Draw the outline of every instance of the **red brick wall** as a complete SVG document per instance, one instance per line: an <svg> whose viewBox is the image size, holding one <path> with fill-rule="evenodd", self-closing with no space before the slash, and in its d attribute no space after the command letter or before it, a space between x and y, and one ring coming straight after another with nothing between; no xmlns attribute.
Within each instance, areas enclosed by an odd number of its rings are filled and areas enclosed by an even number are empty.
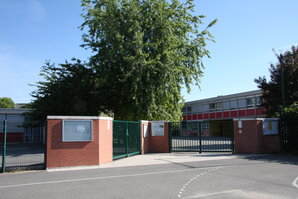
<svg viewBox="0 0 298 199"><path fill-rule="evenodd" d="M165 122L164 125L164 136L151 136L150 139L150 152L153 153L169 153L169 143L168 126L168 122Z"/></svg>
<svg viewBox="0 0 298 199"><path fill-rule="evenodd" d="M48 119L47 132L47 149L46 166L47 168L56 167L79 166L97 165L108 162L112 162L112 122L109 120L102 120L94 119L92 128L92 141L74 142L62 142L62 119ZM108 126L108 121L110 122L109 127Z"/></svg>
<svg viewBox="0 0 298 199"><path fill-rule="evenodd" d="M238 121L234 121L234 133L235 149L235 153L247 153L245 154L252 153L266 153L279 152L280 150L280 143L279 136L277 135L263 135L263 131L262 120L242 120L242 128L238 128Z"/></svg>
<svg viewBox="0 0 298 199"><path fill-rule="evenodd" d="M151 122L145 121L141 121L141 146L142 154L151 153L168 153L169 151L169 146L168 127L168 122L165 122L164 125L164 136L152 136L152 133ZM144 137L144 125L147 124L149 133L147 137Z"/></svg>

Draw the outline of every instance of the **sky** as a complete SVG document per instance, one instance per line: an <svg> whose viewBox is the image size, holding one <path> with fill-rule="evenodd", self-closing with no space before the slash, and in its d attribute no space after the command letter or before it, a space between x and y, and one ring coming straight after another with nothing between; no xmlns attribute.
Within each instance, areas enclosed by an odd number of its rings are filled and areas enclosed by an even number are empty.
<svg viewBox="0 0 298 199"><path fill-rule="evenodd" d="M215 37L216 43L208 43L206 48L210 51L211 59L203 58L205 67L204 72L199 88L193 84L190 94L183 88L182 93L186 101L190 101L223 95L238 93L258 89L253 80L259 76L269 77L268 69L271 63L277 63L276 58L272 49L279 53L286 51L293 45L298 45L298 0L195 0L195 15L205 15L204 24L199 28L203 29L214 19L218 19L218 23L209 30ZM15 103L28 103L34 99L29 94L37 88L31 85L43 79L39 76L40 69L47 59L57 64L74 57L85 60L90 56L91 52L80 47L82 43L82 32L78 27L84 22L81 16L82 10L80 0L0 0L0 97L11 97Z"/></svg>

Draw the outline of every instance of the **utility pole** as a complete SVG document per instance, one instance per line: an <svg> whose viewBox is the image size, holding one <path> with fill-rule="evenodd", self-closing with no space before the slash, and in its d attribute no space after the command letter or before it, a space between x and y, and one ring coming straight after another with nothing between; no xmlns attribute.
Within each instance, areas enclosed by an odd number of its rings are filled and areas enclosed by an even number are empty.
<svg viewBox="0 0 298 199"><path fill-rule="evenodd" d="M283 149L284 151L286 147L285 144L285 133L286 135L285 129L284 112L285 105L285 101L284 84L284 69L283 58L284 58L282 54L281 53L279 57L278 57L280 64L281 69L280 67L281 87L281 107L280 116L281 128L281 132L283 143Z"/></svg>

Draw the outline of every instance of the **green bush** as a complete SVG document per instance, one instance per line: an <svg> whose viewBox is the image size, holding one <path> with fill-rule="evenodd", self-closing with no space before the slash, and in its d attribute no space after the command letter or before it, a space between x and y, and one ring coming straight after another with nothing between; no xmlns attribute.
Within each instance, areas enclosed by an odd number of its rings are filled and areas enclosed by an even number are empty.
<svg viewBox="0 0 298 199"><path fill-rule="evenodd" d="M298 102L295 102L290 106L286 108L285 109L285 119L287 130L287 135L286 133L287 139L287 150L290 152L297 153L298 151Z"/></svg>

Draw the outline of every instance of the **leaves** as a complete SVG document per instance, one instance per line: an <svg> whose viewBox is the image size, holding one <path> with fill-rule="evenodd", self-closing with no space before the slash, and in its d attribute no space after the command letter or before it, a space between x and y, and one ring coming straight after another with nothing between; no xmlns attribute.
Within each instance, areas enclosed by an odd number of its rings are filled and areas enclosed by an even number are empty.
<svg viewBox="0 0 298 199"><path fill-rule="evenodd" d="M100 107L97 103L97 96L100 96L95 89L96 80L94 77L94 71L84 63L76 59L72 59L72 63L66 62L57 66L48 61L45 64L42 68L40 75L44 77L44 81L40 81L36 83L37 90L36 90L30 94L36 99L30 104L33 110L32 117L36 120L45 120L47 115L97 115L100 110Z"/></svg>
<svg viewBox="0 0 298 199"><path fill-rule="evenodd" d="M84 12L82 15L85 21L80 28L89 32L83 36L84 47L92 49L93 53L90 59L90 64L96 71L97 77L103 81L102 85L99 89L104 91L108 108L115 112L117 119L136 120L142 119L155 120L170 120L177 121L181 120L181 109L183 105L183 100L181 96L181 89L184 84L190 90L190 84L194 82L198 84L202 74L202 58L209 55L209 51L205 49L206 43L205 39L212 38L211 34L205 29L207 36L202 34L199 30L204 16L192 16L194 5L192 0L182 3L177 0L172 1L156 0L143 1L137 0L98 0L96 1L83 1ZM215 24L216 19L206 27L208 28Z"/></svg>
<svg viewBox="0 0 298 199"><path fill-rule="evenodd" d="M298 47L292 46L291 50L286 52L282 54L276 54L277 60L278 58L278 63L270 65L269 70L270 74L270 78L269 82L265 77L260 77L255 80L259 87L263 92L263 102L262 106L266 108L268 114L272 116L278 115L282 103L281 100L281 87L282 83L281 78L281 67L283 67L284 80L284 84L285 104L286 106L290 105L296 101L298 101Z"/></svg>
<svg viewBox="0 0 298 199"><path fill-rule="evenodd" d="M57 67L48 61L39 74L44 77L44 81L37 82L37 90L31 94L36 100L31 104L35 111L35 116L43 118L48 114L69 115L96 115L100 112L111 112L115 114L115 119L130 120L161 120L180 121L182 117L182 109L184 101L181 95L181 89L184 85L190 92L190 86L193 82L198 85L203 73L202 57L209 56L209 52L206 48L208 39L212 41L213 37L209 32L209 28L215 24L216 20L212 21L206 28L201 28L204 15L193 16L194 5L193 0L187 0L184 4L177 0L168 1L162 0L82 0L84 22L79 29L84 30L82 47L93 50L87 64L75 59L70 63L61 64Z"/></svg>
<svg viewBox="0 0 298 199"><path fill-rule="evenodd" d="M0 99L0 108L14 108L14 103L12 99L7 97L3 97L1 98Z"/></svg>

